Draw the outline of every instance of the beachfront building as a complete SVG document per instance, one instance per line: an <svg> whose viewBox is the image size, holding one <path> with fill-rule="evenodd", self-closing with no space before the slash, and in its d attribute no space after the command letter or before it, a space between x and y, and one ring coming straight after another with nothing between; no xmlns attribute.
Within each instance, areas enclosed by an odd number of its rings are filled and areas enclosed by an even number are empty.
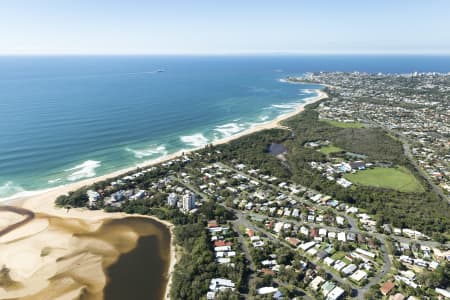
<svg viewBox="0 0 450 300"><path fill-rule="evenodd" d="M89 204L90 207L95 206L95 205L100 198L100 194L97 192L92 190L88 190L87 193Z"/></svg>
<svg viewBox="0 0 450 300"><path fill-rule="evenodd" d="M192 192L188 192L182 196L182 209L185 211L189 211L195 208L195 194L193 194Z"/></svg>
<svg viewBox="0 0 450 300"><path fill-rule="evenodd" d="M235 290L235 285L231 280L222 278L212 278L209 286L209 290L210 290L207 294L207 298L208 300L212 300L214 299L217 292L225 290L230 289L233 291Z"/></svg>
<svg viewBox="0 0 450 300"><path fill-rule="evenodd" d="M142 199L147 196L147 192L144 190L139 190L138 192L131 196L130 197L129 199L132 200L137 200Z"/></svg>
<svg viewBox="0 0 450 300"><path fill-rule="evenodd" d="M169 194L167 201L168 201L168 205L171 207L175 207L177 204L177 195L174 193L170 193L172 194Z"/></svg>
<svg viewBox="0 0 450 300"><path fill-rule="evenodd" d="M119 202L125 200L125 198L124 191L121 190L116 192L112 194L111 195L111 202Z"/></svg>

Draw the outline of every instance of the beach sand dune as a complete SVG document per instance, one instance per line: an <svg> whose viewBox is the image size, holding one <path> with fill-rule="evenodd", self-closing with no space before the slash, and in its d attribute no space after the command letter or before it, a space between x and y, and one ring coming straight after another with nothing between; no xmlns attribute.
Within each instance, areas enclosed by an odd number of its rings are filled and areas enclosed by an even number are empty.
<svg viewBox="0 0 450 300"><path fill-rule="evenodd" d="M109 227L107 223L109 219L99 220L85 220L66 218L44 215L37 215L32 221L0 237L0 264L2 271L0 294L0 299L21 298L28 299L69 299L78 298L83 293L85 299L103 299L103 290L107 282L105 268L116 262L120 255L134 249L140 234L129 226Z"/></svg>

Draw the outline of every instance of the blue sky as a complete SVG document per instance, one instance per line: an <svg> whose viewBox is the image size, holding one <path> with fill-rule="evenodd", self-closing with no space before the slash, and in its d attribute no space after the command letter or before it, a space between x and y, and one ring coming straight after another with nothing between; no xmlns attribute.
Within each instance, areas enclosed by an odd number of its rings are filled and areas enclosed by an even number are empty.
<svg viewBox="0 0 450 300"><path fill-rule="evenodd" d="M450 54L450 0L374 0L370 1L342 0L225 0L221 1L207 0L122 0L0 0L0 54L156 54L289 53L429 53Z"/></svg>

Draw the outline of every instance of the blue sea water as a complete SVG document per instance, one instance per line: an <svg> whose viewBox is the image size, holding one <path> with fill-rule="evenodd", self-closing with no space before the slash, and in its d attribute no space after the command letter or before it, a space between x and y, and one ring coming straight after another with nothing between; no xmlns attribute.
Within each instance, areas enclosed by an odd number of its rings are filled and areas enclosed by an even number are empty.
<svg viewBox="0 0 450 300"><path fill-rule="evenodd" d="M0 198L48 188L111 172L184 149L191 149L224 137L228 137L260 123L269 121L293 109L308 98L315 96L314 90L321 87L317 85L297 85L280 82L283 77L318 71L353 71L403 73L417 71L450 72L450 57L444 56L75 56L5 56L0 58Z"/></svg>

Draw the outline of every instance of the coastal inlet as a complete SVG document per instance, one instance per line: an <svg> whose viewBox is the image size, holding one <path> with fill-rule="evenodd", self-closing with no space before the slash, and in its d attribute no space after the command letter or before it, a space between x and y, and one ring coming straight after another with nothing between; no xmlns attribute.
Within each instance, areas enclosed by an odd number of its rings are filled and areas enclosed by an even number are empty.
<svg viewBox="0 0 450 300"><path fill-rule="evenodd" d="M103 299L163 299L168 279L168 271L170 260L170 231L167 226L150 218L140 217L128 217L97 220L85 220L56 217L43 214L27 214L26 210L5 207L0 212L1 225L0 246L0 299Z"/></svg>

